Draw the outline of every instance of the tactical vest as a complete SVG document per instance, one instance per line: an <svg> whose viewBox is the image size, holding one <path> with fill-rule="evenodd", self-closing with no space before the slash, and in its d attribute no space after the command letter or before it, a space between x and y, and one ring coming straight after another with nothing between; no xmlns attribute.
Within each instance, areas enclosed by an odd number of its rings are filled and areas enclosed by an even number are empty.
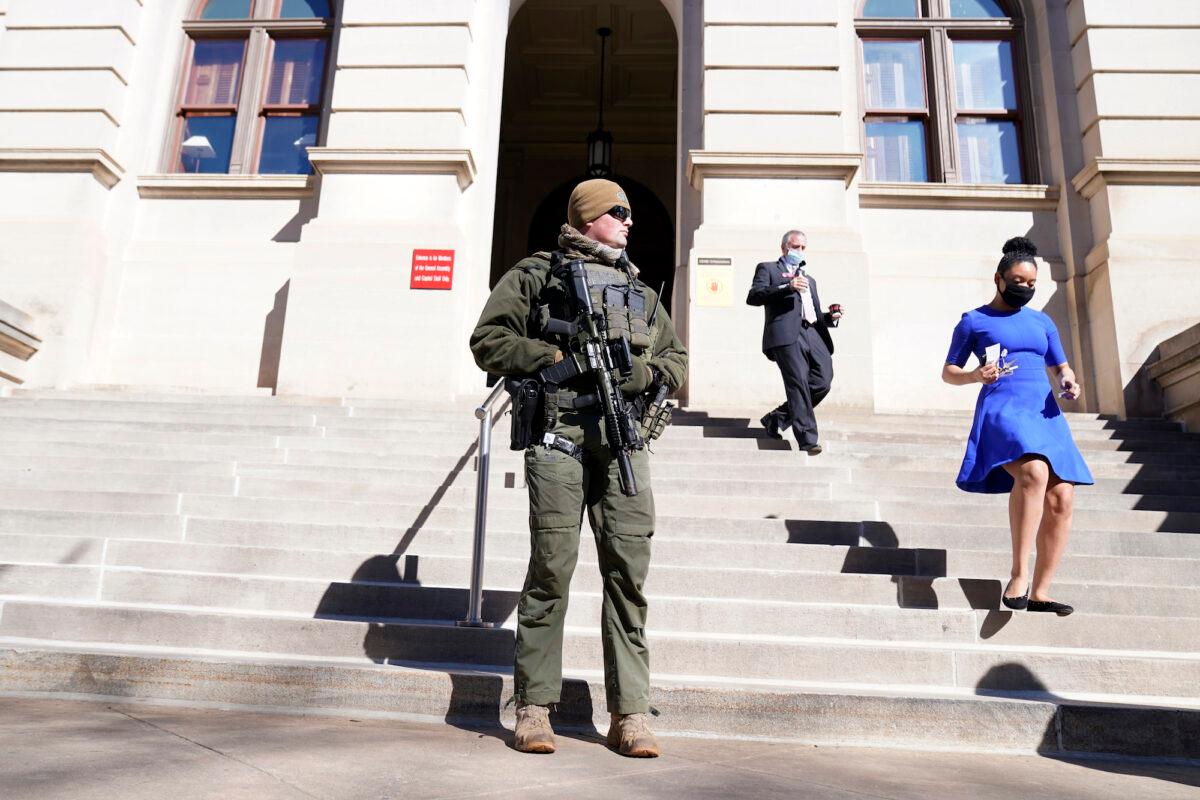
<svg viewBox="0 0 1200 800"><path fill-rule="evenodd" d="M650 320L653 315L644 286L635 280L631 281L627 272L619 267L589 262L584 266L587 270L593 308L604 308L609 340L627 339L634 353L640 355L652 346ZM534 330L542 330L547 318L568 319L571 312L566 306L564 289L556 276L547 269L546 283L539 295L539 305L534 308ZM535 257L549 259L550 253L538 252Z"/></svg>
<svg viewBox="0 0 1200 800"><path fill-rule="evenodd" d="M603 307L608 326L608 337L611 342L621 338L628 339L635 352L639 353L651 347L648 301L643 289L635 282L630 282L627 272L616 267L588 263L586 267L591 291L593 307L598 308Z"/></svg>

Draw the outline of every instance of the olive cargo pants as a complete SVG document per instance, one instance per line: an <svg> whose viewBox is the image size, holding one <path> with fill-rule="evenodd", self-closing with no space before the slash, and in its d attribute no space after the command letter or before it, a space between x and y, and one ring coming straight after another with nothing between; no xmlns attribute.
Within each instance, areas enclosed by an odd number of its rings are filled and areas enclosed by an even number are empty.
<svg viewBox="0 0 1200 800"><path fill-rule="evenodd" d="M541 705L558 703L561 695L563 628L568 605L570 581L577 561L582 514L585 507L596 541L603 595L601 625L607 705L611 714L645 713L649 708L649 654L645 636L647 602L642 590L649 566L654 516L647 451L637 451L631 458L639 492L632 498L620 492L617 464L607 447L602 416L595 412L574 411L563 413L552 431L584 448L583 462L539 444L525 450L525 467L530 506L531 555L519 605L514 677L517 701Z"/></svg>

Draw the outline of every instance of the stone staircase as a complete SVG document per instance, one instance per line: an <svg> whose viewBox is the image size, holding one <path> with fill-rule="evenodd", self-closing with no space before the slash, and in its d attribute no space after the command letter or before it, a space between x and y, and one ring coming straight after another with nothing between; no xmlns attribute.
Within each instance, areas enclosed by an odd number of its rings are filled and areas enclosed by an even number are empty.
<svg viewBox="0 0 1200 800"><path fill-rule="evenodd" d="M1166 422L1071 415L1070 423L1098 484L1078 491L1075 531L1055 592L1079 610L1069 619L996 610L1009 556L1004 496L966 495L952 486L970 419L960 414L900 417L829 410L821 415L825 455L811 459L763 436L748 411L679 413L652 459L658 521L649 583L653 692L660 731L892 746L1200 757L1200 438ZM76 391L24 393L0 400L0 692L84 695L435 718L474 724L509 720L514 613L529 547L520 456L504 449L506 419L499 422L492 471L484 613L496 630L456 628L466 609L474 501L476 424L467 406L443 409L382 401ZM586 527L563 646L568 682L555 724L586 729L604 717L595 550Z"/></svg>

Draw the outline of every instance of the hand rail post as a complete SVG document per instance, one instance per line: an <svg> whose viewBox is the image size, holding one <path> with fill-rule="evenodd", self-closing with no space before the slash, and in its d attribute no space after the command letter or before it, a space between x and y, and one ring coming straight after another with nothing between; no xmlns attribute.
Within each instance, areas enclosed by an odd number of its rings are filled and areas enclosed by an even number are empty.
<svg viewBox="0 0 1200 800"><path fill-rule="evenodd" d="M481 405L475 409L475 415L480 421L477 453L478 457L474 532L468 610L466 618L457 622L457 626L487 628L495 627L495 623L485 622L482 617L484 559L490 459L491 431L494 417L492 407L505 386L500 380Z"/></svg>

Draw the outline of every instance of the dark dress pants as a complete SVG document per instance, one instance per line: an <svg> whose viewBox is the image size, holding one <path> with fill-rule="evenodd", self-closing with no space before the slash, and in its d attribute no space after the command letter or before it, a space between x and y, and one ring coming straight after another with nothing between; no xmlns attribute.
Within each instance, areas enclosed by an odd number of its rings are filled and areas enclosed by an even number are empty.
<svg viewBox="0 0 1200 800"><path fill-rule="evenodd" d="M818 432L814 409L830 391L833 374L832 359L827 347L814 327L805 325L802 329L799 338L793 344L772 348L771 354L782 374L787 400L770 413L781 430L791 425L797 442L802 446L818 443Z"/></svg>

